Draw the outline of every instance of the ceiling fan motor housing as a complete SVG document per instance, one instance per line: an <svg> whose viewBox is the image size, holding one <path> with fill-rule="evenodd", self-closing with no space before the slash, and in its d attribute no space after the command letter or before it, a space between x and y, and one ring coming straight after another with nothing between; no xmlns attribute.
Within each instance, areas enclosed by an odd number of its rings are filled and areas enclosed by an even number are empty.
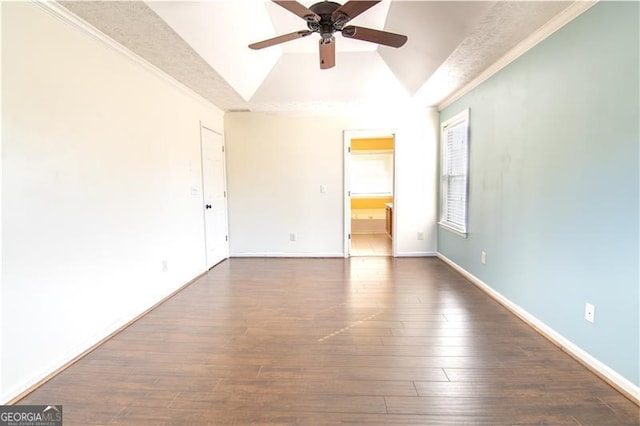
<svg viewBox="0 0 640 426"><path fill-rule="evenodd" d="M323 1L314 4L308 8L321 18L319 21L307 21L307 26L311 31L320 33L323 39L331 39L334 32L342 30L342 27L346 21L340 17L334 21L332 18L334 12L342 6L338 3L329 1Z"/></svg>

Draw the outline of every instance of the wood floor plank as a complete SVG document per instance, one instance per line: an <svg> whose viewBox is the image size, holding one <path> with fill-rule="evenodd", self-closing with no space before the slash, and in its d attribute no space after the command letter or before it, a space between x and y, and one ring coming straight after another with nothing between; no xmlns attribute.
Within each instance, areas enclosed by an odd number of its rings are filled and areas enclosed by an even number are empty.
<svg viewBox="0 0 640 426"><path fill-rule="evenodd" d="M306 393L312 395L324 395L383 396L387 395L400 396L417 396L416 390L412 381L348 380L337 379L333 380L328 379L315 381L309 380L295 380L289 378L282 380L248 380L226 379L222 380L215 391L221 394L246 394L263 393L296 394Z"/></svg>
<svg viewBox="0 0 640 426"><path fill-rule="evenodd" d="M64 425L180 425L237 424L368 425L549 424L640 425L639 408L492 300L438 259L363 257L347 259L232 259L225 262L21 400L19 404L63 404Z"/></svg>

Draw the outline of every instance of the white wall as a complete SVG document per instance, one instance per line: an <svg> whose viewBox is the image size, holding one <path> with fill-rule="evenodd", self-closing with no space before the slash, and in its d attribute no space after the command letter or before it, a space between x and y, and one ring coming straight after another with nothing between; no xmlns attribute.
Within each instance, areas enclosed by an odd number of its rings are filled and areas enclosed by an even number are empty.
<svg viewBox="0 0 640 426"><path fill-rule="evenodd" d="M398 256L429 255L436 251L436 179L438 124L438 113L433 109L415 108L401 111L345 115L286 113L233 113L225 115L225 126L227 147L230 241L231 256L343 256L344 210L343 185L343 130L395 129L396 133L397 189L394 199L394 208L397 219ZM289 233L296 233L296 242L289 241ZM327 193L320 193L320 185L327 185ZM424 232L424 240L417 240L417 232Z"/></svg>
<svg viewBox="0 0 640 426"><path fill-rule="evenodd" d="M11 398L205 270L199 127L200 119L221 132L223 123L220 111L122 53L48 13L33 3L2 3L2 231L2 380L0 384L0 403ZM162 260L168 261L168 272L162 272Z"/></svg>
<svg viewBox="0 0 640 426"><path fill-rule="evenodd" d="M2 158L2 121L2 78L2 6L2 2L0 2L0 159ZM0 312L0 395L2 395L2 383L3 379L2 358L3 351L2 342L3 316ZM2 244L0 244L0 307L3 306L3 287L1 278L3 273L2 270ZM2 241L2 192L0 189L0 242ZM2 184L2 163L0 160L0 188ZM1 398L0 403L2 403Z"/></svg>

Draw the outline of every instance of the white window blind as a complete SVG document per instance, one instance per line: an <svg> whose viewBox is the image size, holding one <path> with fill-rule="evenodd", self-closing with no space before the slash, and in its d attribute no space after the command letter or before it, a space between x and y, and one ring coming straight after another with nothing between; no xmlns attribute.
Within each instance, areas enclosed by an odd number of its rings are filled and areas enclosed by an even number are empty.
<svg viewBox="0 0 640 426"><path fill-rule="evenodd" d="M442 123L442 162L441 167L442 175L441 180L442 184L441 197L441 212L440 225L462 234L466 236L467 230L468 183L469 155L468 129L469 125L469 109Z"/></svg>
<svg viewBox="0 0 640 426"><path fill-rule="evenodd" d="M393 193L393 155L391 151L387 152L363 152L353 151L351 165L351 193L354 195L371 195L375 196L390 195Z"/></svg>

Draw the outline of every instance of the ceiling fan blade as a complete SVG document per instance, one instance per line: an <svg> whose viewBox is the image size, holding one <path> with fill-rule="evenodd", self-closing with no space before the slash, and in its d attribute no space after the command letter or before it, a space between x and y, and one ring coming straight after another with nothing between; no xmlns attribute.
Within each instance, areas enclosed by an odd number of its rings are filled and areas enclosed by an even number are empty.
<svg viewBox="0 0 640 426"><path fill-rule="evenodd" d="M335 38L332 36L330 40L321 39L319 44L320 50L320 69L326 69L331 68L335 66Z"/></svg>
<svg viewBox="0 0 640 426"><path fill-rule="evenodd" d="M397 48L403 46L409 38L407 36L363 27L352 26L348 26L343 29L342 34L345 37L376 43Z"/></svg>
<svg viewBox="0 0 640 426"><path fill-rule="evenodd" d="M317 14L303 5L294 0L271 0L275 3L291 12L296 15L310 22L319 22L321 18Z"/></svg>
<svg viewBox="0 0 640 426"><path fill-rule="evenodd" d="M370 1L358 0L350 0L333 12L332 17L333 21L339 20L343 24L354 18L380 2L381 0Z"/></svg>
<svg viewBox="0 0 640 426"><path fill-rule="evenodd" d="M273 38L250 44L248 47L255 50L261 49L282 43L300 38L305 37L313 33L308 30L301 30L299 31L279 36Z"/></svg>

